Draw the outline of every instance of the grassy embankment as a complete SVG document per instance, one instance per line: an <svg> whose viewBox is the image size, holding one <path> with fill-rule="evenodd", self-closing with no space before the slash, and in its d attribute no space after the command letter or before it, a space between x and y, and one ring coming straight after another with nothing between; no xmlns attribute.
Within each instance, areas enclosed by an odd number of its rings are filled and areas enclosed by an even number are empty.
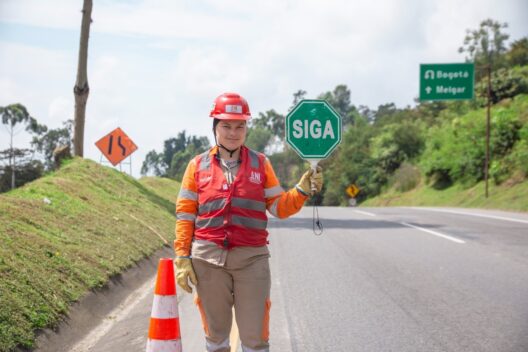
<svg viewBox="0 0 528 352"><path fill-rule="evenodd" d="M391 190L379 196L369 199L361 204L361 206L443 206L494 209L528 212L528 181L513 184L510 182L506 182L499 186L494 185L490 179L489 186L489 197L485 199L485 187L483 181L474 186L469 188L464 187L460 184L456 184L444 190L437 190L422 184L414 189L407 192L399 192Z"/></svg>
<svg viewBox="0 0 528 352"><path fill-rule="evenodd" d="M180 185L174 181L146 178L140 182L124 174L91 161L75 158L56 172L8 193L0 195L0 351L12 351L17 348L32 348L37 329L56 326L71 304L80 299L90 290L102 287L108 282L109 278L122 272L164 245L172 242L174 230L174 200Z"/></svg>

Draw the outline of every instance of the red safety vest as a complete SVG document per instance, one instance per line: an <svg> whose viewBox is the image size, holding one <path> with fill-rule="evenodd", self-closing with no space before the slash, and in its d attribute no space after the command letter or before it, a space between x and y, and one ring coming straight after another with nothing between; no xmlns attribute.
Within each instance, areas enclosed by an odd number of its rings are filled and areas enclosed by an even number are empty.
<svg viewBox="0 0 528 352"><path fill-rule="evenodd" d="M265 170L264 166L265 156L242 145L240 152L241 164L235 179L231 185L227 183L219 161L215 155L210 155L210 150L196 157L196 165L195 180L197 187L199 209L195 224L194 238L211 241L225 248L231 248L235 246L261 246L266 244L268 233L266 229L267 225L266 204L264 192L265 176Z"/></svg>

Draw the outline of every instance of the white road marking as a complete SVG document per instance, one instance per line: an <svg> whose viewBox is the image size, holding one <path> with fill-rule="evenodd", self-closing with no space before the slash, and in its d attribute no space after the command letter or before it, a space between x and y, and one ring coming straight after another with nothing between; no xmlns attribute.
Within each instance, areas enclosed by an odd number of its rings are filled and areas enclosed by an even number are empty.
<svg viewBox="0 0 528 352"><path fill-rule="evenodd" d="M494 219L521 223L528 224L528 220L517 219L515 218L506 217L491 215L478 214L469 212L459 211L444 209L425 208L419 207L409 207L413 209L424 210L440 212L451 213L455 214L464 215Z"/></svg>
<svg viewBox="0 0 528 352"><path fill-rule="evenodd" d="M365 215L372 216L376 216L376 214L367 212L366 211L354 210L353 210L354 212Z"/></svg>
<svg viewBox="0 0 528 352"><path fill-rule="evenodd" d="M117 323L127 317L134 307L149 294L153 292L155 284L156 277L154 274L154 278L150 280L134 291L116 308L109 313L108 313L107 317L113 317L106 319L96 327L70 350L72 352L87 352L91 351L94 345Z"/></svg>
<svg viewBox="0 0 528 352"><path fill-rule="evenodd" d="M420 227L403 222L400 222L400 224L422 231L426 232L439 237L461 244L465 244L466 242L457 238L450 236L434 231Z"/></svg>

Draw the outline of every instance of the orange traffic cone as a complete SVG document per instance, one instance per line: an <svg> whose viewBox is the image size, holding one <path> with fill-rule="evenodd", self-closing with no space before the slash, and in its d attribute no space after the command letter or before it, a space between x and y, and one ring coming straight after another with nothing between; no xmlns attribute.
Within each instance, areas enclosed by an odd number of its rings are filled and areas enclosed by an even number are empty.
<svg viewBox="0 0 528 352"><path fill-rule="evenodd" d="M178 307L174 274L173 260L168 258L162 258L159 262L155 291L150 322L149 333L146 352L182 352L182 347L180 337L180 333Z"/></svg>

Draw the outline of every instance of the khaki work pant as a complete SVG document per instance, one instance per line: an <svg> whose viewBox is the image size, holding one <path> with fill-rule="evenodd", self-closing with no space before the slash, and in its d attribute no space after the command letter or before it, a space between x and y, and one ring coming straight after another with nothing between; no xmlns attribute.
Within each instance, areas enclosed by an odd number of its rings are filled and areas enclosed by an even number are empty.
<svg viewBox="0 0 528 352"><path fill-rule="evenodd" d="M198 283L196 287L197 293L195 302L199 308L206 337L206 347L208 352L230 352L229 339L232 322L232 309L234 305L235 316L240 336L243 351L269 351L269 330L270 288L271 284L269 264L269 253L265 247L236 247L228 251L224 267L194 257L192 261Z"/></svg>

